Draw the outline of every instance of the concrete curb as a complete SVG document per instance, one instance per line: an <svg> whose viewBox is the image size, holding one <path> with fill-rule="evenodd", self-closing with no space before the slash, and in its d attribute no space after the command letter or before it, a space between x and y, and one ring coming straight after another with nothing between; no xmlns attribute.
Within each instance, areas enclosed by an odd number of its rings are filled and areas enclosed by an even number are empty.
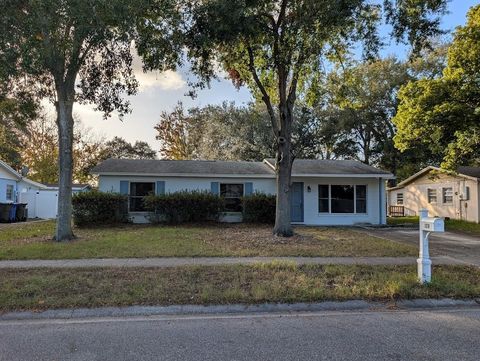
<svg viewBox="0 0 480 361"><path fill-rule="evenodd" d="M94 308L60 309L48 310L40 312L11 312L0 314L0 321L25 320L68 319L102 318L146 316L201 315L236 314L288 313L305 312L340 311L376 311L387 310L391 311L400 310L462 308L480 307L480 299L472 300L458 300L446 298L444 299L428 299L404 300L393 302L372 302L360 300L354 300L338 302L334 301L329 301L316 303L270 304L247 305L243 304L221 305L182 305L160 306L137 306Z"/></svg>

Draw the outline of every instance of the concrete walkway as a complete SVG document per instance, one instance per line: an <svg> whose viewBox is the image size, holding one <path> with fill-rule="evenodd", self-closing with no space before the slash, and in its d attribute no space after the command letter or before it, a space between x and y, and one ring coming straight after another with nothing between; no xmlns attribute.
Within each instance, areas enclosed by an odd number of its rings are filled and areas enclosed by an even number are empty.
<svg viewBox="0 0 480 361"><path fill-rule="evenodd" d="M22 260L0 261L0 269L13 268L83 268L106 267L168 267L201 265L208 266L264 263L276 261L281 262L292 262L298 265L310 264L327 265L333 264L344 265L416 265L416 257L224 257L199 257L197 258L126 258L92 259L52 260ZM460 260L445 256L432 257L433 265L462 265L469 264Z"/></svg>

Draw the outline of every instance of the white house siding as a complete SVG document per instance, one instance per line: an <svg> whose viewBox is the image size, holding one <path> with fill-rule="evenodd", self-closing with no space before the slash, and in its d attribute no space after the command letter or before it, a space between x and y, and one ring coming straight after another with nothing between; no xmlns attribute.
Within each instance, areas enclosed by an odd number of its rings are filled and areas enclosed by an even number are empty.
<svg viewBox="0 0 480 361"><path fill-rule="evenodd" d="M385 181L378 178L329 178L293 177L292 182L304 182L304 224L309 225L351 225L359 223L386 224L386 218ZM242 183L251 182L253 186L253 192L276 194L275 179L271 178L254 178L240 177L236 178L192 177L187 178L177 177L128 176L117 176L99 175L99 190L105 192L120 192L120 181L141 182L148 182L165 181L165 193L172 193L184 190L198 190L211 191L211 182L228 183ZM367 214L319 214L318 209L318 184L347 185L367 185ZM147 221L146 216L141 214L133 214L134 222L142 223ZM307 192L310 185L311 191Z"/></svg>
<svg viewBox="0 0 480 361"><path fill-rule="evenodd" d="M253 182L253 191L269 194L275 194L275 181L271 178L259 179L261 178L229 178L231 177L219 178L199 177L195 178L191 177L187 178L175 177L162 177L140 176L109 176L101 175L99 178L99 190L105 192L120 192L120 181L125 180L132 182L148 182L165 181L165 193L172 193L185 190L190 190L211 191L211 182L228 183L240 183Z"/></svg>
<svg viewBox="0 0 480 361"><path fill-rule="evenodd" d="M405 215L418 215L419 209L428 209L430 216L447 217L454 219L461 219L473 222L480 222L480 217L479 213L480 205L479 182L459 176L453 176L442 174L432 178L429 173L416 179L402 188L388 191L388 205L397 205L397 194L403 192ZM453 187L453 203L449 204L442 203L442 188ZM435 189L437 194L437 203L428 203L427 189ZM463 195L465 187L470 187L470 200L464 201L460 200L460 195Z"/></svg>
<svg viewBox="0 0 480 361"><path fill-rule="evenodd" d="M361 223L382 224L386 224L385 199L385 181L380 179L370 178L300 178L293 178L293 182L304 182L304 224L309 225L351 225ZM318 184L345 185L367 185L367 214L327 214L318 212ZM312 189L308 193L308 185Z"/></svg>

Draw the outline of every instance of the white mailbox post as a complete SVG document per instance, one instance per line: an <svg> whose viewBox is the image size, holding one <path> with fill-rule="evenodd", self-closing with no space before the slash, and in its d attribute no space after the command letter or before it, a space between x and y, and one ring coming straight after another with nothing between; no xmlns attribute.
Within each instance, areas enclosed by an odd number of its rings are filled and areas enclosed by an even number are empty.
<svg viewBox="0 0 480 361"><path fill-rule="evenodd" d="M444 220L440 218L428 217L428 211L424 209L419 211L420 231L419 257L417 261L418 279L421 284L428 283L431 281L431 262L429 254L429 250L428 239L431 232L444 232Z"/></svg>

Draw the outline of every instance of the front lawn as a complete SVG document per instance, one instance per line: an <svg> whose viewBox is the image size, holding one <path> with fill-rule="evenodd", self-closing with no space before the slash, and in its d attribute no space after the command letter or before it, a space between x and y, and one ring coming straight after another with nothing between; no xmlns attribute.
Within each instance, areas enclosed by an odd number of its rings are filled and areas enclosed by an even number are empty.
<svg viewBox="0 0 480 361"><path fill-rule="evenodd" d="M480 298L480 269L475 267L457 266L433 266L433 276L431 285L422 286L417 283L415 266L327 266L311 265L297 266L286 263L268 263L270 264L223 266L193 266L161 269L157 268L108 268L86 269L44 269L0 270L0 311L25 310L40 310L52 308L93 307L139 305L205 304L221 304L279 302L285 303L359 299L378 300L449 297L454 298Z"/></svg>
<svg viewBox="0 0 480 361"><path fill-rule="evenodd" d="M279 238L272 235L271 226L243 224L225 224L166 226L138 225L129 225L99 228L75 229L76 240L66 243L58 243L51 240L54 229L54 222L51 221L2 226L0 230L0 259L54 259L152 257L182 257L263 256L416 256L416 250L414 246L397 243L367 235L347 228L296 227L296 236L289 238Z"/></svg>
<svg viewBox="0 0 480 361"><path fill-rule="evenodd" d="M463 232L468 234L479 235L480 237L480 224L461 220L450 219L445 221L445 227L446 231L454 231ZM387 225L398 226L418 226L419 222L419 216L407 216L405 217L387 217Z"/></svg>

